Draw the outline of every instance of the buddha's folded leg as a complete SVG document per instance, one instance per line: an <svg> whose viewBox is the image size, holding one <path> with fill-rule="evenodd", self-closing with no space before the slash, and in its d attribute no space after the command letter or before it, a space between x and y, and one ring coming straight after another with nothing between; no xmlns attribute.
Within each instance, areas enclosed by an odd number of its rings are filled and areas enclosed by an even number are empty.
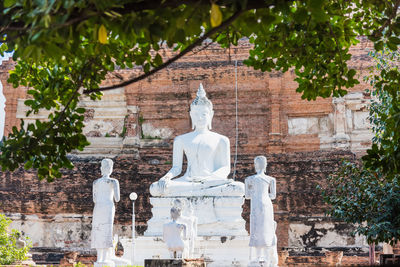
<svg viewBox="0 0 400 267"><path fill-rule="evenodd" d="M244 187L243 183L239 182L230 182L232 183L227 183L219 186L209 187L201 191L202 195L209 196L228 196L233 197L240 196L244 196Z"/></svg>
<svg viewBox="0 0 400 267"><path fill-rule="evenodd" d="M204 188L208 186L201 183L197 183L189 182L186 180L178 180L181 178L177 178L179 179L169 181L164 191L161 190L161 187L159 182L154 182L150 187L150 192L152 196L172 196L184 192L196 191L204 189Z"/></svg>
<svg viewBox="0 0 400 267"><path fill-rule="evenodd" d="M243 183L235 182L231 179L216 179L208 180L204 182L191 182L186 178L180 178L169 181L164 191L161 191L161 188L158 182L153 183L150 188L150 192L152 196L202 196L206 195L211 196L244 196L244 187Z"/></svg>

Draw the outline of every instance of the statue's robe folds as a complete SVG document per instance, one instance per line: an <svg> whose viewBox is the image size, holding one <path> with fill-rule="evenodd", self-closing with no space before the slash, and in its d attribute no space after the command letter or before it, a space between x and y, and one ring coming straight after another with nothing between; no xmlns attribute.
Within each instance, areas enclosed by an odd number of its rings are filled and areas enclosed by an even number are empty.
<svg viewBox="0 0 400 267"><path fill-rule="evenodd" d="M115 179L108 179L100 178L94 182L93 187L93 195L95 202L95 206L93 212L92 226L91 239L91 247L96 249L113 248L113 224L115 213L115 206L113 201L114 191L114 187Z"/></svg>
<svg viewBox="0 0 400 267"><path fill-rule="evenodd" d="M166 244L169 251L183 251L186 249L187 245L184 240L185 239L187 238L187 228L186 224L179 223L173 222L168 223L164 224L163 229L163 240Z"/></svg>
<svg viewBox="0 0 400 267"><path fill-rule="evenodd" d="M275 232L273 206L269 194L269 188L273 178L257 175L248 177L245 181L246 197L251 199L250 224L250 239L249 246L254 247L269 247L274 245L274 240Z"/></svg>

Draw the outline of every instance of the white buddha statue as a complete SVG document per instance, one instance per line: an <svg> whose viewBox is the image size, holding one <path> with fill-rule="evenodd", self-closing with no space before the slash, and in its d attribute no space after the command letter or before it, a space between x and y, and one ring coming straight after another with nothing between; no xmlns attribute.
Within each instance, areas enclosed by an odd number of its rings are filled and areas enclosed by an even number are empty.
<svg viewBox="0 0 400 267"><path fill-rule="evenodd" d="M185 241L187 238L187 228L186 224L180 223L178 221L181 216L181 210L176 207L172 207L170 213L171 211L171 217L172 221L163 225L163 241L165 242L170 253L170 258L181 259L184 253L187 249L188 245Z"/></svg>
<svg viewBox="0 0 400 267"><path fill-rule="evenodd" d="M152 184L150 188L150 192L152 196L244 196L244 184L227 178L230 172L230 143L227 137L211 131L211 124L214 113L211 101L206 97L206 93L201 83L196 97L190 106L190 115L192 122L193 131L176 137L173 146L173 166L168 173L163 176L159 181ZM187 169L184 175L178 178L182 171L183 157L185 153L187 160Z"/></svg>
<svg viewBox="0 0 400 267"><path fill-rule="evenodd" d="M91 247L97 249L97 260L93 266L116 266L112 259L115 255L113 251L113 225L115 213L115 208L114 201L119 203L120 197L119 181L110 177L113 169L113 161L110 159L103 159L101 163L101 169L102 177L93 182L93 198L94 206L92 223L91 242Z"/></svg>
<svg viewBox="0 0 400 267"><path fill-rule="evenodd" d="M257 266L261 266L260 263L264 262L263 266L277 266L278 262L277 257L277 250L276 223L274 220L274 215L272 202L276 197L276 179L265 174L267 165L267 160L265 156L257 156L254 160L254 164L257 174L246 178L245 181L245 198L251 200L250 221L250 240L249 244L250 248L250 262L249 267ZM255 250L256 256L254 257L252 252Z"/></svg>
<svg viewBox="0 0 400 267"><path fill-rule="evenodd" d="M182 211L182 215L179 217L178 222L179 223L185 224L187 226L187 230L188 248L184 256L186 258L194 258L194 253L195 243L197 236L197 229L198 219L194 214L194 210L191 202L189 200L186 204L183 200L179 199L175 199L172 206Z"/></svg>

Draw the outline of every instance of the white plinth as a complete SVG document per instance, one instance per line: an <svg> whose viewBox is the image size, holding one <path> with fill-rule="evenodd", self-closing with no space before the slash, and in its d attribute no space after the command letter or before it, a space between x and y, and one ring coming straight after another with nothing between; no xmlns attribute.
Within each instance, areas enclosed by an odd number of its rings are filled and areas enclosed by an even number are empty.
<svg viewBox="0 0 400 267"><path fill-rule="evenodd" d="M115 267L115 263L112 261L108 261L110 262L96 262L94 263L94 267Z"/></svg>
<svg viewBox="0 0 400 267"><path fill-rule="evenodd" d="M249 261L249 236L238 236L240 237L229 236L225 237L221 236L205 236L197 238L194 253L194 258L204 258L207 263L207 266L214 267L237 266L247 266ZM160 237L150 237L142 236L135 239L135 258L133 265L144 266L144 260L156 258L164 259L169 258L169 254L165 244ZM123 258L128 260L132 259L132 239L120 239L121 242L124 248L124 253Z"/></svg>
<svg viewBox="0 0 400 267"><path fill-rule="evenodd" d="M242 217L242 206L244 202L244 198L239 196L235 197L214 197L210 196L208 197L151 197L150 201L152 205L152 212L153 216L148 222L148 228L144 234L145 236L156 237L162 236L163 225L170 220L170 210L175 199L183 199L191 202L194 210L194 214L198 219L198 236L249 236L245 228L245 221Z"/></svg>

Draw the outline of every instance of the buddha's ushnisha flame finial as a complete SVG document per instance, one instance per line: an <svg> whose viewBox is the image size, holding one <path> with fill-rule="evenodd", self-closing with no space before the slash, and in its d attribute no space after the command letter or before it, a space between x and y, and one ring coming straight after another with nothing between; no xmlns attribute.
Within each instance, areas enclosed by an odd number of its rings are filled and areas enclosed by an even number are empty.
<svg viewBox="0 0 400 267"><path fill-rule="evenodd" d="M212 119L213 113L213 105L211 101L207 98L206 93L203 87L202 83L200 83L196 96L196 97L191 104L190 107L191 112L196 107L203 106L208 108ZM208 126L207 126L210 131L211 129L211 119ZM195 127L193 123L192 124L192 129L196 128Z"/></svg>
<svg viewBox="0 0 400 267"><path fill-rule="evenodd" d="M208 107L212 110L213 108L213 106L210 100L207 98L206 93L206 92L203 87L202 83L200 83L196 96L196 97L191 104L191 108L195 106L204 105Z"/></svg>
<svg viewBox="0 0 400 267"><path fill-rule="evenodd" d="M206 93L203 87L202 83L200 83L197 93L197 97L202 97L200 98L206 97Z"/></svg>

